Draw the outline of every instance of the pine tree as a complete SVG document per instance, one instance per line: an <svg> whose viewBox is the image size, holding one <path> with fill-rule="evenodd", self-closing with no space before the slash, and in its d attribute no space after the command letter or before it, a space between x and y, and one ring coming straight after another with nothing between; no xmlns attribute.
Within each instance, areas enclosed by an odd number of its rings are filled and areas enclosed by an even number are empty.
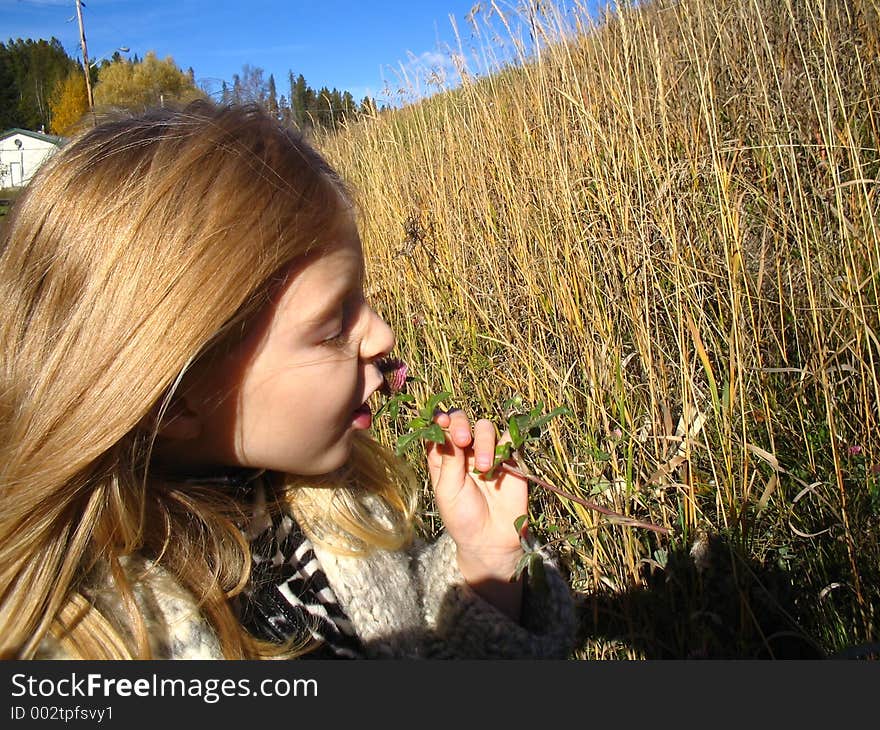
<svg viewBox="0 0 880 730"><path fill-rule="evenodd" d="M294 97L294 93L296 80L292 71L293 70L288 70L288 94L287 98L291 111L291 121L293 121Z"/></svg>
<svg viewBox="0 0 880 730"><path fill-rule="evenodd" d="M274 75L270 73L267 86L266 107L267 112L275 119L279 119L279 105L274 77Z"/></svg>
<svg viewBox="0 0 880 730"><path fill-rule="evenodd" d="M337 128L347 116L352 116L358 113L357 103L351 93L347 91L342 92L335 87L331 90L324 86L317 92L307 84L303 74L295 76L292 71L288 71L289 96L286 101L289 108L285 117L282 113L282 121L300 129L308 129L314 126L321 126L327 128Z"/></svg>
<svg viewBox="0 0 880 730"><path fill-rule="evenodd" d="M324 127L329 127L332 121L332 109L330 106L330 90L324 85L319 91L316 98L313 115L318 125Z"/></svg>
<svg viewBox="0 0 880 730"><path fill-rule="evenodd" d="M74 70L80 68L79 64L67 55L58 39L53 37L50 41L32 39L9 41L7 45L0 44L0 63L5 69L2 73L4 79L2 96L7 97L1 107L0 116L8 120L6 126L14 126L37 131L49 129L51 121L49 99L58 83Z"/></svg>
<svg viewBox="0 0 880 730"><path fill-rule="evenodd" d="M341 92L335 87L330 92L330 109L331 113L330 126L335 129L337 127L341 124L344 117L344 112Z"/></svg>
<svg viewBox="0 0 880 730"><path fill-rule="evenodd" d="M342 113L344 117L349 118L353 116L356 112L356 104L352 94L348 91L345 91L342 95Z"/></svg>
<svg viewBox="0 0 880 730"><path fill-rule="evenodd" d="M279 100L279 120L286 128L292 125L291 110L289 104L285 96L283 94Z"/></svg>
<svg viewBox="0 0 880 730"><path fill-rule="evenodd" d="M17 126L16 105L17 90L15 83L15 78L6 46L0 43L0 129L5 129Z"/></svg>
<svg viewBox="0 0 880 730"><path fill-rule="evenodd" d="M301 129L305 127L310 109L310 97L313 93L306 83L303 75L299 74L296 78L291 91L291 102L292 118L295 125Z"/></svg>

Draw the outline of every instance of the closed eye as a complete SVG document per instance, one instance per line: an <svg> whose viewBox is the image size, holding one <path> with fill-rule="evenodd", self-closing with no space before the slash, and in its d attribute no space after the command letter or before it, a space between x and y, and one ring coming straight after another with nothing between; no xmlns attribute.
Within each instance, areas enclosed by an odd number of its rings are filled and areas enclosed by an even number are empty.
<svg viewBox="0 0 880 730"><path fill-rule="evenodd" d="M358 303L346 304L343 308L340 325L338 331L329 337L322 340L322 345L325 345L338 348L343 348L351 343L356 324L359 319L363 297L361 296Z"/></svg>
<svg viewBox="0 0 880 730"><path fill-rule="evenodd" d="M348 344L351 338L351 334L349 330L344 328L340 330L337 334L323 340L321 344L341 348Z"/></svg>

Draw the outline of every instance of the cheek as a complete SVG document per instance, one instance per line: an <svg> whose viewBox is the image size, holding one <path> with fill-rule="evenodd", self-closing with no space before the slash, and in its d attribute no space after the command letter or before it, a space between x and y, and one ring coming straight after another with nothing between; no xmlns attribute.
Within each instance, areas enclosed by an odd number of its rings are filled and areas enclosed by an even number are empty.
<svg viewBox="0 0 880 730"><path fill-rule="evenodd" d="M338 419L340 413L354 408L353 402L360 386L357 360L347 358L341 361L335 358L322 363L298 367L291 367L260 377L254 374L243 382L240 394L241 411L250 427L259 427L259 423L270 424L277 428L286 423L288 429L293 424L299 426L305 422L305 428Z"/></svg>
<svg viewBox="0 0 880 730"><path fill-rule="evenodd" d="M286 422L300 423L303 419L316 425L337 420L343 414L353 410L360 404L355 402L365 389L365 372L356 353L346 351L312 352L296 355L297 363L278 364L278 358L252 363L236 386L239 415L246 428L264 431L270 422L275 429L283 425L287 431L290 427Z"/></svg>

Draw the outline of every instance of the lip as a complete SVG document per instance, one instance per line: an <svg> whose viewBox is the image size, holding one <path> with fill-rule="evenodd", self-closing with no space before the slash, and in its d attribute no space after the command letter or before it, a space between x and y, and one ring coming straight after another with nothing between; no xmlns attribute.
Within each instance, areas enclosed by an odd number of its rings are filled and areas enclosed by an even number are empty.
<svg viewBox="0 0 880 730"><path fill-rule="evenodd" d="M352 412L352 419L353 423L361 419L362 424L368 415L371 423L365 427L369 428L372 422L372 410L369 405L369 401L376 393L381 391L384 380L380 373L381 379L379 383L368 390L366 396ZM355 427L358 428L357 424Z"/></svg>
<svg viewBox="0 0 880 730"><path fill-rule="evenodd" d="M376 367L376 373L378 376L378 382L373 386L369 387L365 396L358 407L358 408L368 403L375 394L382 392L382 390L385 380L380 371Z"/></svg>
<svg viewBox="0 0 880 730"><path fill-rule="evenodd" d="M367 403L364 403L353 412L352 427L358 430L365 430L370 428L372 424L372 411Z"/></svg>

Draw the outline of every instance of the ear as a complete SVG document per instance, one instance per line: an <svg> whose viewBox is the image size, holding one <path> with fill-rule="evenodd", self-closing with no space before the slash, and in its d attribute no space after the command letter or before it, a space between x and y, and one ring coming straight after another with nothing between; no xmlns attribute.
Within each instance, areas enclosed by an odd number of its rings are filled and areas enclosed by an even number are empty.
<svg viewBox="0 0 880 730"><path fill-rule="evenodd" d="M175 395L162 416L157 429L157 436L164 439L178 441L184 441L196 439L202 433L202 424L198 414L187 405L185 396Z"/></svg>

